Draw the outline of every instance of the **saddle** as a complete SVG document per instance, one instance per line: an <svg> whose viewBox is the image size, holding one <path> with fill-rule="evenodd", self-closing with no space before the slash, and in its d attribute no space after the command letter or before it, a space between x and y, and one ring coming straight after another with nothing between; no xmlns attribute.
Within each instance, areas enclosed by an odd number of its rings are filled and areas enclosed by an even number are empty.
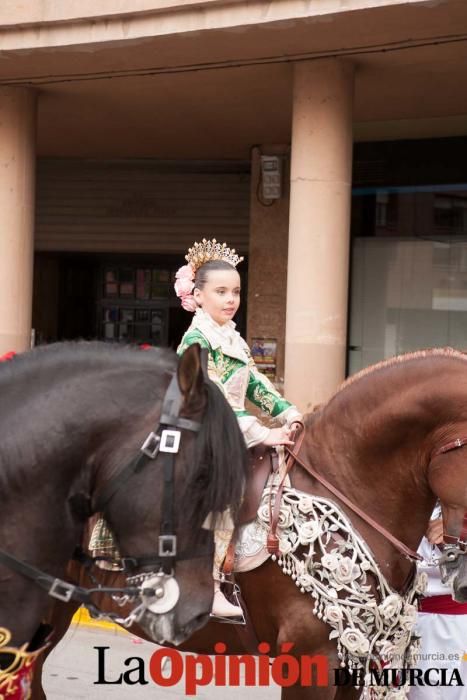
<svg viewBox="0 0 467 700"><path fill-rule="evenodd" d="M244 618L244 625L235 625L236 631L243 646L250 654L257 655L259 643L255 630L239 588L235 585L233 574L235 559L235 546L238 528L255 520L257 515L263 493L270 476L278 473L280 465L278 452L273 448L260 445L250 450L250 467L246 481L243 500L238 514L237 525L226 553L225 558L221 566L221 573L225 581L229 582L235 591L235 603L242 606ZM270 528L267 540L267 549L272 554L277 554L279 549L279 542L276 531L279 515L281 498L286 478L296 459L286 452L286 468L276 491L274 503L270 499ZM298 423L294 436L298 436L298 450L304 437L304 427L303 423ZM231 598L231 593L224 589L227 598Z"/></svg>
<svg viewBox="0 0 467 700"><path fill-rule="evenodd" d="M270 475L278 470L279 466L279 462L278 455L275 449L261 446L250 449L250 467L246 481L243 501L240 508L238 516L238 525L243 525L249 523L255 519L263 492Z"/></svg>
<svg viewBox="0 0 467 700"><path fill-rule="evenodd" d="M237 528L255 520L264 490L270 476L276 474L279 469L279 456L275 448L260 445L250 450L250 467L245 486L243 501L239 510L237 522ZM276 491L273 504L271 492L270 509L270 527L267 539L267 549L270 554L277 554L279 549L279 541L276 533L283 490L287 476L295 461L291 454L286 451L286 468ZM235 530L222 567L222 571L225 575L229 575L233 572L236 534ZM304 425L298 422L294 436L299 449L304 436Z"/></svg>

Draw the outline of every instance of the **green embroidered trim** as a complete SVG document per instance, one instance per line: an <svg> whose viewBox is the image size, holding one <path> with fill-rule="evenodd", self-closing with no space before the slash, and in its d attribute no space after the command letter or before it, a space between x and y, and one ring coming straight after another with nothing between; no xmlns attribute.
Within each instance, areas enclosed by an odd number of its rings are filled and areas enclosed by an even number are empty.
<svg viewBox="0 0 467 700"><path fill-rule="evenodd" d="M243 367L245 365L239 360L225 355L221 349L211 351L221 383L225 384L239 368Z"/></svg>
<svg viewBox="0 0 467 700"><path fill-rule="evenodd" d="M281 413L292 405L282 397L274 388L267 378L262 376L260 372L254 372L250 371L250 378L247 393L247 398L264 411L274 417Z"/></svg>
<svg viewBox="0 0 467 700"><path fill-rule="evenodd" d="M216 377L214 381L223 387L236 372L245 365L241 360L227 356L220 348L213 350L209 342L200 330L195 328L191 331L187 331L183 337L177 352L180 356L192 343L198 343L209 351L209 362L210 376L215 373ZM247 391L247 398L264 411L274 417L286 410L292 405L276 391L269 379L261 374L250 357L250 376ZM237 417L250 416L247 410L234 411ZM212 368L214 372L210 373Z"/></svg>
<svg viewBox="0 0 467 700"><path fill-rule="evenodd" d="M212 349L209 342L199 329L194 329L191 331L187 331L183 337L177 351L180 356L191 344L198 343L204 348L209 349L210 361L214 366L215 371L217 375L217 380L223 385L229 380L238 369L245 366L240 360L224 355L222 349Z"/></svg>
<svg viewBox="0 0 467 700"><path fill-rule="evenodd" d="M234 410L235 416L238 418L245 417L249 417L252 415L245 410L235 409Z"/></svg>
<svg viewBox="0 0 467 700"><path fill-rule="evenodd" d="M197 342L202 348L206 348L209 350L211 350L209 343L205 337L201 332L196 329L185 333L177 350L177 355L182 355L189 346Z"/></svg>
<svg viewBox="0 0 467 700"><path fill-rule="evenodd" d="M273 396L268 392L260 385L256 385L253 391L252 401L264 411L271 414L274 409L275 404L275 400Z"/></svg>
<svg viewBox="0 0 467 700"><path fill-rule="evenodd" d="M281 397L280 398L276 403L274 408L270 416L275 417L279 415L284 411L291 407L292 405L291 403Z"/></svg>

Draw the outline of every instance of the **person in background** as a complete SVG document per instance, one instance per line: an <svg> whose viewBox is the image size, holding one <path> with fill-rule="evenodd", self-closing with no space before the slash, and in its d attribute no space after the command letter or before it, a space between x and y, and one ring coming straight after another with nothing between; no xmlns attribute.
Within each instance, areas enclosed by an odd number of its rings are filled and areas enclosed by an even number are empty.
<svg viewBox="0 0 467 700"><path fill-rule="evenodd" d="M452 599L450 588L442 583L439 568L437 562L442 553L438 545L442 548L443 538L443 524L441 516L441 508L436 506L426 534L418 550L425 560L418 566L428 575L428 586L420 607L417 622L416 632L421 638L421 645L415 667L425 670L429 668L458 670L465 686L452 686L448 687L423 685L413 686L409 694L409 700L467 700L467 604L458 603Z"/></svg>

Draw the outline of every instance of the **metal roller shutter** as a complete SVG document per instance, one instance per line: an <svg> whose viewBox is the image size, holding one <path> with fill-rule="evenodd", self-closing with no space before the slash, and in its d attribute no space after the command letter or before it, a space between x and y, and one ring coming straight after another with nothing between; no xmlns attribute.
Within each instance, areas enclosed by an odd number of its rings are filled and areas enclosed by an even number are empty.
<svg viewBox="0 0 467 700"><path fill-rule="evenodd" d="M248 249L250 178L248 162L165 162L149 160L38 159L35 249L39 251L111 252L144 253L181 253L197 239L214 237L245 253Z"/></svg>

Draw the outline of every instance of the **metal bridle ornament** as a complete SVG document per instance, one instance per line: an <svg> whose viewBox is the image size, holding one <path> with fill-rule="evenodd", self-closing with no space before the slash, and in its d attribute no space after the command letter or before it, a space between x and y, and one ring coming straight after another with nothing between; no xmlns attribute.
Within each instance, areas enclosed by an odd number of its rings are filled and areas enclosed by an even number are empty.
<svg viewBox="0 0 467 700"><path fill-rule="evenodd" d="M461 531L458 537L445 534L443 536L444 545L442 553L438 560L438 564L441 574L441 579L444 584L451 583L457 572L460 562L460 556L467 556L467 510L463 518L463 523Z"/></svg>
<svg viewBox="0 0 467 700"><path fill-rule="evenodd" d="M93 588L84 588L54 577L0 549L0 563L23 576L29 578L43 589L52 597L63 602L75 601L86 606L94 619L109 619L126 627L140 620L146 611L156 614L165 614L174 608L179 598L179 587L174 577L174 568L177 561L213 555L214 548L212 533L206 530L201 531L203 539L197 551L178 551L174 511L174 484L175 458L179 450L182 429L198 433L201 427L199 422L179 416L183 401L176 373L172 377L163 401L159 424L155 432L149 434L134 459L105 484L92 503L92 512L101 512L123 485L135 474L139 473L147 464L156 460L162 462L163 474L161 521L157 552L143 555L122 557L121 564L124 571L128 573L137 569L152 568L149 572L127 577L128 587L122 588L97 586ZM92 601L91 596L96 593L109 593L121 606L133 600L141 601L125 619L114 613L103 613ZM102 557L92 557L80 551L76 557L87 569Z"/></svg>
<svg viewBox="0 0 467 700"><path fill-rule="evenodd" d="M446 584L451 582L455 575L459 564L459 558L462 556L467 556L467 512L465 510L460 533L458 537L443 533L443 541L444 545L442 554L438 560L438 564L441 574L441 581ZM435 457L463 447L467 444L467 436L461 438L457 438L439 448L432 456Z"/></svg>

